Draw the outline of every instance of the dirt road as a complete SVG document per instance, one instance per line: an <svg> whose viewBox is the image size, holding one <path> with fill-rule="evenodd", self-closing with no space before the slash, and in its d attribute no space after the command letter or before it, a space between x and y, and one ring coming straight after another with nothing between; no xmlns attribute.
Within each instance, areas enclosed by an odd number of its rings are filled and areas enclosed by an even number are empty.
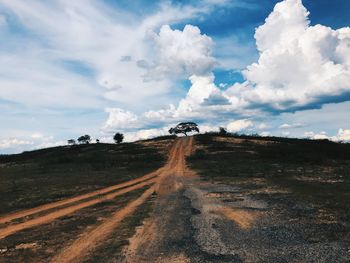
<svg viewBox="0 0 350 263"><path fill-rule="evenodd" d="M343 262L349 262L349 249L346 245L339 243L322 242L312 243L305 239L305 232L309 225L293 223L287 212L273 202L259 199L252 189L238 185L228 185L204 182L192 171L187 167L185 157L193 152L194 148L193 136L176 139L170 152L166 165L153 173L144 176L138 179L87 194L20 212L0 218L0 239L9 238L13 235L24 230L28 231L35 226L37 229L64 216L76 213L80 209L90 207L108 200L113 200L131 192L146 188L139 196L135 197L122 207L115 207L112 213L93 225L85 228L80 234L44 262L96 262L93 257L99 247L103 247L107 240L121 234L118 230L123 222L128 220L131 215L138 213L138 209L156 192L151 213L131 238L121 253L102 262L126 262L130 263L155 262ZM102 253L108 253L113 247ZM250 182L256 186L257 182ZM33 260L27 262L40 262Z"/></svg>
<svg viewBox="0 0 350 263"><path fill-rule="evenodd" d="M90 253L91 253L97 244L107 238L124 218L134 212L139 205L140 205L155 191L160 195L167 194L176 190L182 186L178 185L175 179L176 176L183 176L185 171L185 155L191 152L193 142L193 138L187 138L189 139L177 140L172 148L169 155L169 159L166 165L157 172L158 174L157 179L150 180L155 182L155 186L146 191L141 197L131 202L121 210L117 211L114 215L103 222L96 228L86 233L72 244L66 248L51 261L57 263L66 262L80 262Z"/></svg>

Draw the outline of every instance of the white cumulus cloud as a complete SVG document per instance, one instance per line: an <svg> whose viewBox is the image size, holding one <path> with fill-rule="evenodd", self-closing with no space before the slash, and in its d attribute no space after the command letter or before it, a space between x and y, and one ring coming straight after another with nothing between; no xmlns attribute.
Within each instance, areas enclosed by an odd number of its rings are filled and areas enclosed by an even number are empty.
<svg viewBox="0 0 350 263"><path fill-rule="evenodd" d="M158 136L169 135L168 130L170 129L167 127L162 127L164 128L143 129L137 130L139 131L129 132L125 133L125 141L134 141L138 140L147 139L153 138Z"/></svg>
<svg viewBox="0 0 350 263"><path fill-rule="evenodd" d="M230 132L238 132L249 129L250 128L253 126L253 122L251 120L245 119L241 119L243 120L237 120L232 122L227 125L227 130Z"/></svg>
<svg viewBox="0 0 350 263"><path fill-rule="evenodd" d="M257 28L255 36L257 45L260 55L258 62L249 66L243 72L247 82L245 86L240 87L235 95L245 101L251 106L277 112L301 110L311 108L320 108L323 104L349 100L350 89L350 28L342 28L337 30L321 25L309 26L309 13L302 4L301 0L286 0L277 4L263 25Z"/></svg>
<svg viewBox="0 0 350 263"><path fill-rule="evenodd" d="M211 38L201 33L198 27L190 25L186 25L183 30L172 30L169 25L163 25L160 30L159 34L153 34L152 37L156 45L157 56L155 64L149 70L148 77L153 78L157 78L177 76L178 77L187 78L192 75L205 75L210 73L216 63L215 59L212 56L212 50L213 42Z"/></svg>
<svg viewBox="0 0 350 263"><path fill-rule="evenodd" d="M350 130L344 129L339 129L337 136L337 139L340 141L350 141Z"/></svg>
<svg viewBox="0 0 350 263"><path fill-rule="evenodd" d="M350 130L348 129L344 129L340 128L337 134L333 136L328 135L326 132L322 131L318 133L313 132L311 131L307 132L306 131L304 135L308 138L318 140L322 139L326 139L339 142L339 141L350 142Z"/></svg>
<svg viewBox="0 0 350 263"><path fill-rule="evenodd" d="M106 111L109 115L107 120L103 128L103 130L108 131L118 130L122 130L134 128L138 128L140 126L139 119L136 115L131 112L118 108L107 108Z"/></svg>

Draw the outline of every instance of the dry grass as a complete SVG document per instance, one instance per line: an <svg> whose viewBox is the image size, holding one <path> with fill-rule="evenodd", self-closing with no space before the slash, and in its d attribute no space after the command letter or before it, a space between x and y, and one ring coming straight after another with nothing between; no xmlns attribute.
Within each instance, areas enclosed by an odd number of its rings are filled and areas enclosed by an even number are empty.
<svg viewBox="0 0 350 263"><path fill-rule="evenodd" d="M237 144L241 144L249 142L252 143L262 145L268 145L278 143L278 142L271 141L265 140L248 139L228 137L220 137L216 136L212 138L214 139L212 140L219 142L224 142Z"/></svg>
<svg viewBox="0 0 350 263"><path fill-rule="evenodd" d="M161 153L167 155L169 152L174 142L174 140L172 139L165 139L167 140L151 141L153 140L139 141L135 143L137 144L154 149L155 149Z"/></svg>

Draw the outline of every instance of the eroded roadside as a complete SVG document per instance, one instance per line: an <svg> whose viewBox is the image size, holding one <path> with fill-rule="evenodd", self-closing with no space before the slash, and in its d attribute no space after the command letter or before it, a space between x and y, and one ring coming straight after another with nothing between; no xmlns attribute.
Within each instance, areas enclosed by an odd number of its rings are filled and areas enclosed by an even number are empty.
<svg viewBox="0 0 350 263"><path fill-rule="evenodd" d="M201 249L209 254L220 255L235 255L243 262L342 262L349 262L349 245L345 242L323 239L312 239L312 237L319 237L320 225L313 216L312 209L305 204L297 202L285 196L283 200L277 199L258 198L253 193L253 184L250 189L236 186L207 184L200 187L189 188L187 194L192 201L192 206L200 212L192 217L192 225L196 230L194 239ZM283 194L275 192L281 198ZM331 224L327 227L337 227Z"/></svg>
<svg viewBox="0 0 350 263"><path fill-rule="evenodd" d="M337 200L337 191L332 191L338 187L339 196L345 193L343 189L348 184L338 185L329 185L335 181L325 180L329 177L346 180L345 174L339 173L346 170L346 157L332 162L339 162L338 171L324 173L316 173L316 169L311 173L304 172L304 176L314 180L310 188L305 187L296 189L296 184L292 181L283 184L279 182L300 175L294 171L310 165L297 159L302 153L290 157L278 156L285 152L291 154L291 148L301 149L304 147L309 150L308 154L313 151L313 147L319 149L323 145L312 145L313 142L305 142L306 146L281 145L269 141L265 143L263 139L253 140L208 136L211 142L203 135L196 156L192 161L201 173L202 181L188 185L186 194L191 200L192 206L200 212L192 217L192 225L195 230L195 241L201 249L209 254L222 255L235 255L244 262L350 262L350 227L346 211L341 209L346 205L346 200L341 200L330 205L323 205L313 188L330 189L323 193L331 196L330 200ZM313 168L321 169L323 164L319 165L315 159ZM224 142L219 144L216 139L220 139ZM213 262L209 260L203 262Z"/></svg>

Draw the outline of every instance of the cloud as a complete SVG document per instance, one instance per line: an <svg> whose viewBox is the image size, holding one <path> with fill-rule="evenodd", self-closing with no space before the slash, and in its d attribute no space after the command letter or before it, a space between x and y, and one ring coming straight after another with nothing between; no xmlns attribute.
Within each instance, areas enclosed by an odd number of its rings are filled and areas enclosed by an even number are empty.
<svg viewBox="0 0 350 263"><path fill-rule="evenodd" d="M266 137L271 136L271 132L265 131L263 132L262 133L261 131L260 136Z"/></svg>
<svg viewBox="0 0 350 263"><path fill-rule="evenodd" d="M22 150L36 149L40 149L44 148L58 146L67 144L66 143L66 141L61 140L57 140L52 136L45 135L40 133L34 133L29 136L15 137L13 137L0 139L0 147L1 153L16 153L24 151Z"/></svg>
<svg viewBox="0 0 350 263"><path fill-rule="evenodd" d="M8 139L4 139L0 140L0 149L14 148L15 147L26 145L33 145L33 142L25 140L23 140L16 138L6 138Z"/></svg>
<svg viewBox="0 0 350 263"><path fill-rule="evenodd" d="M174 113L172 118L177 118L181 119L186 118L194 118L202 116L204 117L202 109L202 106L209 97L213 94L216 94L213 96L220 96L220 92L217 88L213 82L214 78L213 75L201 76L193 75L189 78L192 84L185 98L180 101L178 107ZM207 118L210 116L206 116Z"/></svg>
<svg viewBox="0 0 350 263"><path fill-rule="evenodd" d="M291 134L290 133L289 131L284 131L286 132L282 132L282 136L287 137Z"/></svg>
<svg viewBox="0 0 350 263"><path fill-rule="evenodd" d="M192 75L206 75L211 72L217 61L211 56L213 43L211 38L201 33L198 27L190 25L186 25L182 31L178 30L172 30L169 25L163 25L160 29L159 34L152 34L152 38L156 46L156 60L154 65L149 70L147 74L147 79L162 78L168 77L167 78L176 76L180 78L187 78Z"/></svg>
<svg viewBox="0 0 350 263"><path fill-rule="evenodd" d="M178 121L191 120L211 126L239 119L248 120L261 116L259 122L267 115L318 108L325 104L350 100L350 28L334 29L320 25L310 26L309 13L299 0L286 0L278 3L263 25L257 28L255 36L256 45L259 53L256 63L252 62L257 54L251 43L242 45L238 37L212 38L202 33L198 27L187 23L194 23L213 10L216 6L245 5L236 1L212 0L186 4L173 4L169 1L156 4L143 12L133 13L118 7L112 8L108 3L101 1L36 1L2 0L0 7L6 14L5 23L9 24L9 28L20 28L18 32L0 31L4 39L0 53L0 99L10 105L20 105L22 113L34 109L40 113L57 109L81 110L85 112L99 111L99 118L106 111L108 118L102 128L102 132L124 131L139 136L155 133L154 127L165 127ZM244 68L247 63L253 63L242 71L246 82L216 86L213 71L217 66L228 70ZM181 100L178 96L178 83L185 79L190 80L191 85L187 93ZM233 56L239 59L234 60L224 59ZM29 141L40 140L38 136ZM144 131L137 134L136 129Z"/></svg>
<svg viewBox="0 0 350 263"><path fill-rule="evenodd" d="M230 101L224 96L223 95L221 92L217 91L213 91L209 96L208 98L205 98L202 104L202 105L206 106L223 105L230 105Z"/></svg>
<svg viewBox="0 0 350 263"><path fill-rule="evenodd" d="M255 37L258 50L261 52L275 48L275 47L280 48L290 44L292 42L293 42L301 36L309 26L309 22L307 18L309 13L306 9L302 4L301 0L285 0L281 2L276 4L273 11L266 19L264 24L256 29Z"/></svg>
<svg viewBox="0 0 350 263"><path fill-rule="evenodd" d="M187 119L210 120L232 116L253 117L259 114L276 114L319 108L324 104L344 101L350 99L350 28L343 28L336 30L320 25L310 26L308 17L309 13L299 0L286 0L277 4L262 26L256 29L255 37L259 55L259 61L250 65L242 72L246 79L244 83L236 83L223 91L214 84L214 76L209 72L213 67L212 61L209 50L210 42L206 37L201 35L199 29L191 27L185 27L184 32L173 30L169 27L163 27L157 37L160 43L161 57L163 72L168 72L171 68L175 73L180 72L194 73L189 78L192 84L185 98L180 101L177 107L172 106L168 109L153 111L147 115L159 116L157 118L171 121ZM188 35L202 43L197 53L192 51L187 55L187 45ZM192 64L193 60L192 53L201 61L206 61L203 64L196 62L201 69L199 71ZM281 126L282 129L299 128L299 124ZM179 45L177 40L181 40L184 44ZM180 49L185 51L176 56ZM207 70L202 70L202 65ZM163 119L160 115L164 115Z"/></svg>
<svg viewBox="0 0 350 263"><path fill-rule="evenodd" d="M339 142L340 141L350 142L350 130L340 128L337 134L333 136L329 136L326 132L323 131L318 133L310 132L305 132L304 135L308 138L316 140L326 139Z"/></svg>
<svg viewBox="0 0 350 263"><path fill-rule="evenodd" d="M291 129L304 127L304 125L300 123L295 123L291 124L283 124L279 126L279 129Z"/></svg>
<svg viewBox="0 0 350 263"><path fill-rule="evenodd" d="M44 135L40 133L33 133L31 136L31 138L36 139L40 139L44 137Z"/></svg>
<svg viewBox="0 0 350 263"><path fill-rule="evenodd" d="M200 133L214 132L218 132L219 131L219 127L224 126L226 125L214 125L209 123L206 123L202 124L198 125L198 126Z"/></svg>
<svg viewBox="0 0 350 263"><path fill-rule="evenodd" d="M264 130L269 128L269 125L265 123L261 123L256 127L260 130Z"/></svg>
<svg viewBox="0 0 350 263"><path fill-rule="evenodd" d="M257 28L255 37L260 56L258 62L249 66L243 72L247 82L244 86L240 87L237 96L248 103L248 106L278 113L315 108L319 108L324 104L350 100L350 28L343 28L336 30L321 25L309 26L308 12L302 4L301 0L286 0L277 4L263 25Z"/></svg>
<svg viewBox="0 0 350 263"><path fill-rule="evenodd" d="M5 54L0 52L0 70L4 76L0 80L0 97L5 100L15 103L27 106L35 106L49 108L96 108L101 106L100 94L93 84L86 78L73 73L68 70L56 66L53 57L49 54L44 54L45 52L34 49L29 49L25 48L16 54Z"/></svg>
<svg viewBox="0 0 350 263"><path fill-rule="evenodd" d="M323 131L318 133L310 132L305 132L304 135L308 138L316 140L328 139L332 139L327 135L327 133Z"/></svg>
<svg viewBox="0 0 350 263"><path fill-rule="evenodd" d="M242 131L252 127L253 126L253 122L247 119L243 119L241 120L237 120L232 122L227 125L227 129L229 132L233 132L233 133Z"/></svg>
<svg viewBox="0 0 350 263"><path fill-rule="evenodd" d="M169 2L155 4L155 7L141 16L118 7L110 8L110 5L101 1L54 1L49 2L5 0L0 2L0 8L11 17L9 21L22 32L5 32L4 50L0 50L0 70L3 76L0 80L0 97L4 99L25 105L51 108L55 107L92 108L102 108L113 102L139 109L162 105L162 101L170 101L169 94L174 85L170 79L153 77L145 79L149 70L146 63L154 66L155 71L168 76L175 70L181 75L182 67L185 75L204 71L208 69L213 59L210 55L211 49L211 41L209 37L202 35L197 27L187 26L183 31L171 29L164 25L175 23L211 12L218 3L206 3L195 5L174 5ZM174 41L181 38L168 48L166 41ZM185 59L186 54L194 60L192 64ZM149 32L157 32L161 26L160 35ZM80 65L73 68L67 64ZM176 57L176 52L184 57ZM88 69L88 73L84 72L83 68ZM32 99L32 93L37 98ZM143 103L147 99L147 106Z"/></svg>
<svg viewBox="0 0 350 263"><path fill-rule="evenodd" d="M170 127L162 127L164 128L142 129L137 131L125 133L125 141L134 141L138 140L147 139L153 138L158 136L169 135L168 131Z"/></svg>
<svg viewBox="0 0 350 263"><path fill-rule="evenodd" d="M134 114L128 111L118 108L107 108L106 111L109 115L107 120L103 128L104 131L125 130L131 129L134 128L138 128L140 125L138 117Z"/></svg>
<svg viewBox="0 0 350 263"><path fill-rule="evenodd" d="M339 129L337 136L337 139L340 141L350 141L350 130L343 129Z"/></svg>
<svg viewBox="0 0 350 263"><path fill-rule="evenodd" d="M66 145L67 143L67 141L60 140L58 141L43 141L42 143L38 144L33 148L35 149L41 149L46 148L59 146Z"/></svg>
<svg viewBox="0 0 350 263"><path fill-rule="evenodd" d="M214 78L212 74L205 76L199 76L193 75L189 78L192 84L185 98L181 99L177 107L171 104L166 108L158 110L151 110L139 115L116 108L110 108L105 111L109 114L107 121L102 129L105 133L109 130L118 129L139 128L145 128L157 125L165 125L179 121L185 121L189 119L205 119L216 118L217 114L212 112L212 107L206 105L213 97L220 98L222 104L226 105L225 99L218 88L217 88L213 82ZM213 105L215 109L218 105ZM211 108L207 112L206 108ZM205 110L208 114L205 114Z"/></svg>

